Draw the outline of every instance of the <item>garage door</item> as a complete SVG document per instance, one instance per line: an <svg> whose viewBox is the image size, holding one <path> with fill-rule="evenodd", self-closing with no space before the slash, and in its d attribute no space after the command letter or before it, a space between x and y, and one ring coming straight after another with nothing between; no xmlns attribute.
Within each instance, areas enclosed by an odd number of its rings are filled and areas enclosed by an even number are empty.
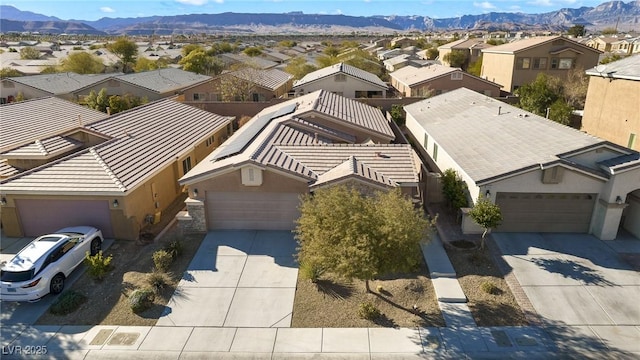
<svg viewBox="0 0 640 360"><path fill-rule="evenodd" d="M503 216L503 223L495 230L502 232L567 232L588 233L596 196L595 194L577 194L561 193L551 194L529 193L498 193L496 203L500 206Z"/></svg>
<svg viewBox="0 0 640 360"><path fill-rule="evenodd" d="M25 236L37 236L55 231L65 227L83 225L93 226L101 230L105 237L113 237L108 200L56 200L16 199L16 204Z"/></svg>
<svg viewBox="0 0 640 360"><path fill-rule="evenodd" d="M297 209L299 202L299 193L269 193L247 192L207 192L206 198L207 208L207 223L209 229L246 229L269 230L289 230L295 227L294 221L300 216Z"/></svg>

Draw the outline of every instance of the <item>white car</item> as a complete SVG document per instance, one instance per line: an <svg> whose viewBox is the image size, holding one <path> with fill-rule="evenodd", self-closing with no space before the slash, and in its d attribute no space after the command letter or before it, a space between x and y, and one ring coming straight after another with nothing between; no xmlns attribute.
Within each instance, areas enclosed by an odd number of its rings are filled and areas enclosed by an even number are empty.
<svg viewBox="0 0 640 360"><path fill-rule="evenodd" d="M74 269L84 261L87 252L93 255L101 250L103 238L100 230L88 226L67 227L54 233L41 236L35 239L22 249L8 262L2 265L0 269L0 299L4 301L36 301L49 293L58 294L64 289L65 280Z"/></svg>

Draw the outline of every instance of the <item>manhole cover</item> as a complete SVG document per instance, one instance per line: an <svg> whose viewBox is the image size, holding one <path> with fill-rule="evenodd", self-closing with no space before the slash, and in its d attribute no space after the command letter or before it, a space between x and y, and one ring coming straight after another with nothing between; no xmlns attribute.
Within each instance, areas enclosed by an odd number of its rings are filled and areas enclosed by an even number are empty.
<svg viewBox="0 0 640 360"><path fill-rule="evenodd" d="M110 339L108 344L111 345L133 345L140 335L140 333L126 333L122 332L124 333L118 333L114 334L112 338Z"/></svg>
<svg viewBox="0 0 640 360"><path fill-rule="evenodd" d="M513 346L505 331L499 330L492 330L491 333L492 334L494 339L499 347L511 347Z"/></svg>
<svg viewBox="0 0 640 360"><path fill-rule="evenodd" d="M113 332L113 329L101 329L97 334L90 343L89 345L103 345L109 337Z"/></svg>
<svg viewBox="0 0 640 360"><path fill-rule="evenodd" d="M520 346L534 346L538 345L537 341L534 338L526 336L521 336L523 337L518 337L515 339L516 343Z"/></svg>

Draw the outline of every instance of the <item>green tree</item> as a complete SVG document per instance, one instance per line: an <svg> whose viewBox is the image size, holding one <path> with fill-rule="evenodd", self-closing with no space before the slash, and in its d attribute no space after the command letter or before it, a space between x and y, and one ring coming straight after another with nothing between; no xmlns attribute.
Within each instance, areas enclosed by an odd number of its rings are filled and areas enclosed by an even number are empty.
<svg viewBox="0 0 640 360"><path fill-rule="evenodd" d="M432 60L436 59L439 55L439 50L438 52L437 48L431 47L433 48L429 48L426 53L427 59Z"/></svg>
<svg viewBox="0 0 640 360"><path fill-rule="evenodd" d="M166 60L162 59L154 60L156 61L143 57L138 58L134 67L134 72L141 72L159 69L168 67Z"/></svg>
<svg viewBox="0 0 640 360"><path fill-rule="evenodd" d="M621 55L617 54L612 54L603 58L600 62L600 64L606 64L615 61L619 60L623 57Z"/></svg>
<svg viewBox="0 0 640 360"><path fill-rule="evenodd" d="M555 101L549 108L549 118L561 124L566 125L570 125L571 121L571 116L573 109L565 100L561 98Z"/></svg>
<svg viewBox="0 0 640 360"><path fill-rule="evenodd" d="M468 201L466 193L467 188L466 184L455 170L451 169L446 169L442 175L442 190L445 198L451 209L456 210L468 206Z"/></svg>
<svg viewBox="0 0 640 360"><path fill-rule="evenodd" d="M147 102L146 100L128 93L122 96L114 95L109 97L108 101L111 114L115 114L138 106L143 104Z"/></svg>
<svg viewBox="0 0 640 360"><path fill-rule="evenodd" d="M497 39L493 38L488 40L487 39L486 43L492 45L496 46L497 45L505 44L506 42L506 40L501 39Z"/></svg>
<svg viewBox="0 0 640 360"><path fill-rule="evenodd" d="M576 37L581 37L585 35L586 34L586 30L584 25L573 25L572 27L568 29L567 34Z"/></svg>
<svg viewBox="0 0 640 360"><path fill-rule="evenodd" d="M44 67L40 72L40 74L53 74L61 72L61 67L53 65L51 65Z"/></svg>
<svg viewBox="0 0 640 360"><path fill-rule="evenodd" d="M475 205L468 213L472 220L484 229L482 236L481 246L484 250L486 234L492 229L500 225L503 219L499 206L480 195Z"/></svg>
<svg viewBox="0 0 640 360"><path fill-rule="evenodd" d="M61 68L62 72L71 72L79 74L94 74L101 73L104 69L104 65L101 59L94 55L90 54L86 52L76 52L69 54L69 56L61 61Z"/></svg>
<svg viewBox="0 0 640 360"><path fill-rule="evenodd" d="M200 50L204 51L204 50L201 45L197 44L187 44L182 47L181 52L182 56L185 57L189 55L192 51Z"/></svg>
<svg viewBox="0 0 640 360"><path fill-rule="evenodd" d="M194 50L180 60L179 64L183 66L183 70L210 76L220 74L224 68L224 63L219 59L217 57L208 55L204 50Z"/></svg>
<svg viewBox="0 0 640 360"><path fill-rule="evenodd" d="M391 108L390 114L392 119L398 126L402 126L404 125L406 120L406 116L402 105L398 104L393 104Z"/></svg>
<svg viewBox="0 0 640 360"><path fill-rule="evenodd" d="M444 61L449 63L451 67L463 68L468 59L468 58L467 54L463 51L459 50L452 50L452 51L444 55L443 60Z"/></svg>
<svg viewBox="0 0 640 360"><path fill-rule="evenodd" d="M482 63L483 59L481 55L477 60L470 64L467 70L467 72L473 75L480 77L482 68Z"/></svg>
<svg viewBox="0 0 640 360"><path fill-rule="evenodd" d="M367 291L370 291L368 281L384 274L414 271L421 262L419 247L420 242L428 239L428 230L431 224L424 217L423 212L414 208L412 202L404 197L398 189L386 192L376 192L370 196L364 195L354 187L340 185L329 188L316 190L313 196L309 195L304 196L300 205L301 215L297 222L295 232L299 246L298 259L300 263L310 264L347 279L364 279Z"/></svg>
<svg viewBox="0 0 640 360"><path fill-rule="evenodd" d="M1 79L9 77L17 77L22 76L22 73L15 69L7 67L8 68L1 68L0 71L0 79Z"/></svg>
<svg viewBox="0 0 640 360"><path fill-rule="evenodd" d="M250 101L256 85L264 75L261 70L249 66L234 67L233 70L222 75L217 85L217 92L221 94L222 100L227 102L234 101Z"/></svg>
<svg viewBox="0 0 640 360"><path fill-rule="evenodd" d="M618 34L618 32L616 28L608 27L606 28L604 28L601 32L601 34L606 35L614 35Z"/></svg>
<svg viewBox="0 0 640 360"><path fill-rule="evenodd" d="M332 46L325 48L324 51L323 50L324 54L330 57L335 57L340 53L340 49L336 47Z"/></svg>
<svg viewBox="0 0 640 360"><path fill-rule="evenodd" d="M278 43L278 46L282 47L286 47L291 48L297 45L297 44L295 41L291 40L283 40Z"/></svg>
<svg viewBox="0 0 640 360"><path fill-rule="evenodd" d="M136 61L138 51L137 46L134 42L129 40L125 37L121 37L114 42L107 45L107 49L119 57L123 65L123 72L128 72L129 63L130 64Z"/></svg>
<svg viewBox="0 0 640 360"><path fill-rule="evenodd" d="M302 78L307 74L317 70L317 67L311 64L309 64L305 58L299 56L290 60L284 70L290 74L294 75L294 79L298 80Z"/></svg>
<svg viewBox="0 0 640 360"><path fill-rule="evenodd" d="M519 106L525 110L541 116L546 116L547 109L555 102L559 99L560 95L550 76L543 73L539 73L533 82L522 86L515 90L515 94L519 96Z"/></svg>
<svg viewBox="0 0 640 360"><path fill-rule="evenodd" d="M93 90L86 96L84 100L87 106L91 108L102 112L106 112L106 109L109 105L109 98L106 88L102 88L98 94Z"/></svg>
<svg viewBox="0 0 640 360"><path fill-rule="evenodd" d="M261 48L255 47L248 47L242 52L246 55L251 57L255 57L260 55L262 54L262 50L259 49Z"/></svg>
<svg viewBox="0 0 640 360"><path fill-rule="evenodd" d="M41 55L40 51L35 48L36 47L31 47L27 46L20 49L20 58L24 60L28 60L39 59Z"/></svg>

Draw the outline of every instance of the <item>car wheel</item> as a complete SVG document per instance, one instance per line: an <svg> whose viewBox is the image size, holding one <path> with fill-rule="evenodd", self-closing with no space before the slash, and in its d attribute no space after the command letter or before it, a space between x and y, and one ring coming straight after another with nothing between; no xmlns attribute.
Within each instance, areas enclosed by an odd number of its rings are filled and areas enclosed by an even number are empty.
<svg viewBox="0 0 640 360"><path fill-rule="evenodd" d="M102 241L100 239L96 238L91 242L91 246L90 251L91 256L96 256L94 255L98 254L101 249L101 245Z"/></svg>
<svg viewBox="0 0 640 360"><path fill-rule="evenodd" d="M50 283L50 292L54 294L58 294L62 292L64 288L64 284L65 280L64 275L60 274L57 274L57 275L53 277Z"/></svg>

